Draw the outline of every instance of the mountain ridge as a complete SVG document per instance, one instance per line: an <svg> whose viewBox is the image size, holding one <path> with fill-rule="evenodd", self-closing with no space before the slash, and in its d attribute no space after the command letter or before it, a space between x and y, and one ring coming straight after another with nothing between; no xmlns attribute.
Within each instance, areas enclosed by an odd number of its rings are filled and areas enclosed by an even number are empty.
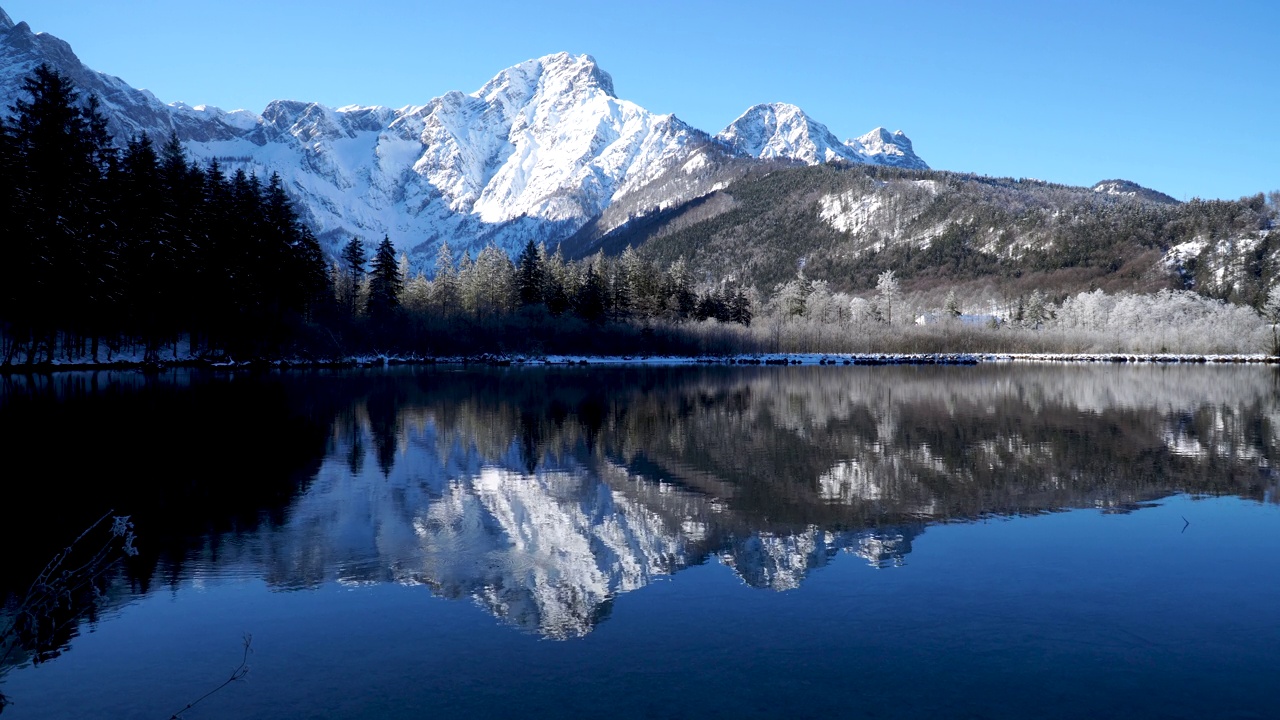
<svg viewBox="0 0 1280 720"><path fill-rule="evenodd" d="M887 165L912 169L929 169L928 165L914 154L911 142L901 130L891 134L882 127L878 127L858 138L840 142L827 126L813 119L799 107L788 103L762 103L751 107L714 137L741 154L760 159L795 159L810 165L840 160L857 164Z"/></svg>
<svg viewBox="0 0 1280 720"><path fill-rule="evenodd" d="M701 158L736 154L722 142L671 114L659 115L616 96L612 77L589 55L551 54L502 69L474 93L452 91L421 104L397 108L349 105L336 108L299 100L275 100L258 113L177 102L166 104L149 92L83 65L67 42L47 33L37 33L4 13L0 23L0 99L6 109L20 96L20 80L42 62L70 77L82 92L97 96L117 143L145 133L158 140L176 134L196 162L218 160L226 172L241 170L263 176L277 173L317 235L333 249L352 235L373 240L385 235L419 267L429 267L439 245L447 241L456 252L475 252L492 242L512 254L529 239L555 244L654 180ZM828 131L839 160L894 165L916 159L908 142L886 142L871 149L837 141ZM821 162L815 154L782 151L771 156L806 163ZM632 216L658 209L659 205L633 208Z"/></svg>

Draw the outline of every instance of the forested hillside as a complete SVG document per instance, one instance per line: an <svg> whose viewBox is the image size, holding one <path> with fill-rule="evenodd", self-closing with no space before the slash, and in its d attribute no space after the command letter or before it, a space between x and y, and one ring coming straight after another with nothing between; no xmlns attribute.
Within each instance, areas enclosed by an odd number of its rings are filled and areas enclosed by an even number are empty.
<svg viewBox="0 0 1280 720"><path fill-rule="evenodd" d="M1008 296L1024 295L1037 288L1059 298L1085 290L1149 292L1164 289L1193 289L1207 296L1257 306L1278 272L1276 219L1280 212L1280 192L1233 201L1192 201L1183 203L1124 181L1109 181L1089 189L1030 180L840 164L805 167L744 168L727 160L697 172L704 193L696 197L688 177L669 176L647 191L660 194L662 182L677 188L680 202L659 212L631 219L602 234L589 227L564 244L571 253L619 252L629 244L662 266L683 255L697 278L731 278L765 292L803 272L809 280L825 280L836 290L869 294L882 271L893 270L906 290L984 289Z"/></svg>

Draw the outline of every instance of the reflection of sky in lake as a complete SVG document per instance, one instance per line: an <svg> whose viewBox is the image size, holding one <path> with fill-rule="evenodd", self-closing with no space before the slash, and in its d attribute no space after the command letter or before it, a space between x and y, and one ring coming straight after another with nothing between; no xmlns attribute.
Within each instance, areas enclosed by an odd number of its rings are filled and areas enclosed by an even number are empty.
<svg viewBox="0 0 1280 720"><path fill-rule="evenodd" d="M1271 466L1275 404L1266 372L1164 372L1165 368L1064 370L1056 367L858 371L814 368L725 372L682 369L629 375L621 382L586 374L409 373L340 395L318 469L276 522L203 537L170 573L173 583L114 605L51 663L13 670L3 681L13 717L166 716L216 683L237 663L240 633L255 635L251 676L209 700L203 716L419 717L425 714L659 717L826 716L1218 716L1266 709L1275 646L1280 648L1280 518Z"/></svg>

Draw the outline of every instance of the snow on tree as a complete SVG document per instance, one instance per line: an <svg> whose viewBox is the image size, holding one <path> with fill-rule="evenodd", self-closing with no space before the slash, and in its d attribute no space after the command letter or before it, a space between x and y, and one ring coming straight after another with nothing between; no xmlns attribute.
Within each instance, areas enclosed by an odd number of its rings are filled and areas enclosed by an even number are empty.
<svg viewBox="0 0 1280 720"><path fill-rule="evenodd" d="M892 324L892 313L894 305L898 303L901 295L899 283L894 274L894 270L887 270L879 275L876 286L877 305L886 324Z"/></svg>
<svg viewBox="0 0 1280 720"><path fill-rule="evenodd" d="M954 289L951 289L948 293L944 302L944 310L947 315L954 318L959 317L962 313Z"/></svg>
<svg viewBox="0 0 1280 720"><path fill-rule="evenodd" d="M1277 327L1280 323L1280 284L1270 290L1264 303L1262 311L1263 317L1271 327L1272 337L1271 355L1280 355L1280 331Z"/></svg>

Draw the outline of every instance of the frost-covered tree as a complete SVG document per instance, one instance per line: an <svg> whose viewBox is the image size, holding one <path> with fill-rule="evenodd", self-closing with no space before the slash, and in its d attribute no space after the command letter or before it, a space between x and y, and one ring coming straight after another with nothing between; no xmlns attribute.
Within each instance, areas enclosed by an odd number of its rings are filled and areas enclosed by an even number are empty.
<svg viewBox="0 0 1280 720"><path fill-rule="evenodd" d="M556 251L546 258L544 264L544 280L543 297L549 312L554 316L559 316L570 308L572 297L572 293L576 286L572 279L572 274L566 264L561 250L558 246Z"/></svg>
<svg viewBox="0 0 1280 720"><path fill-rule="evenodd" d="M828 282L824 280L814 280L809 287L809 291L804 303L804 313L807 320L816 323L830 323L837 321L839 313L836 296L831 290Z"/></svg>
<svg viewBox="0 0 1280 720"><path fill-rule="evenodd" d="M962 314L954 288L948 292L944 302L944 310L947 315L954 318L958 317Z"/></svg>
<svg viewBox="0 0 1280 720"><path fill-rule="evenodd" d="M670 267L667 274L667 297L666 314L670 317L677 319L684 319L692 316L696 305L696 294L693 288L692 274L684 257L680 256Z"/></svg>
<svg viewBox="0 0 1280 720"><path fill-rule="evenodd" d="M460 306L460 295L458 271L454 263L453 253L446 240L438 248L435 266L435 272L431 287L431 303L433 307L440 316L446 316L457 311Z"/></svg>
<svg viewBox="0 0 1280 720"><path fill-rule="evenodd" d="M491 243L483 249L472 264L459 273L462 290L464 306L475 315L486 318L493 318L510 310L513 305L514 291L515 269L507 254Z"/></svg>
<svg viewBox="0 0 1280 720"><path fill-rule="evenodd" d="M877 321L877 313L873 302L864 298L855 297L850 300L848 304L848 308L850 323L855 329L861 330L865 330L873 323Z"/></svg>
<svg viewBox="0 0 1280 720"><path fill-rule="evenodd" d="M893 309L901 297L900 287L893 270L886 270L879 275L876 286L877 305L886 324L893 324Z"/></svg>
<svg viewBox="0 0 1280 720"><path fill-rule="evenodd" d="M771 305L772 312L781 318L794 318L803 317L806 311L807 285L803 278L794 278L786 282L778 284L774 289Z"/></svg>
<svg viewBox="0 0 1280 720"><path fill-rule="evenodd" d="M1025 321L1031 328L1040 328L1050 317L1047 301L1042 291L1037 288L1031 294L1026 302L1025 311Z"/></svg>
<svg viewBox="0 0 1280 720"><path fill-rule="evenodd" d="M1264 303L1262 311L1263 317L1270 326L1272 335L1271 355L1280 355L1280 318L1280 284L1270 290Z"/></svg>
<svg viewBox="0 0 1280 720"><path fill-rule="evenodd" d="M420 272L406 281L401 296L401 306L411 313L425 314L429 312L432 306L431 295L432 286L423 273Z"/></svg>

